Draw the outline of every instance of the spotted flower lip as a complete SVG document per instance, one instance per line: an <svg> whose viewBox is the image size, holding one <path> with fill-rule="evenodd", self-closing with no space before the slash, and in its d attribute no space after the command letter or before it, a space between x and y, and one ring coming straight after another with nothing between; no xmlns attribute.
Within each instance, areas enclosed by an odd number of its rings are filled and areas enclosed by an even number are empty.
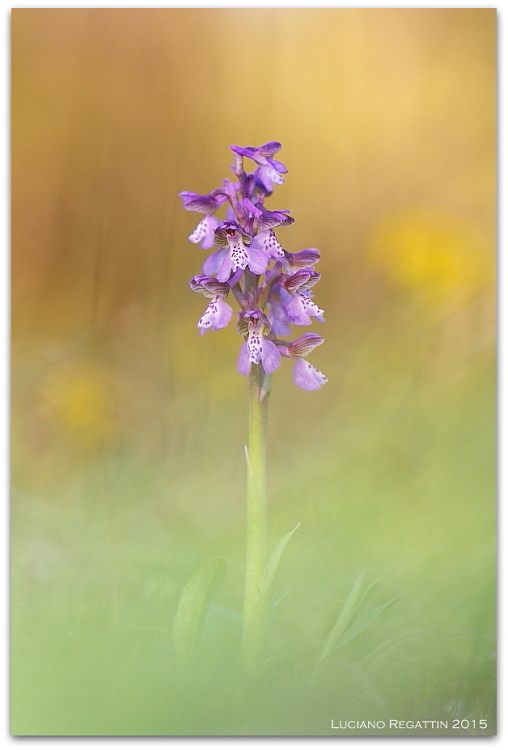
<svg viewBox="0 0 508 750"><path fill-rule="evenodd" d="M259 250L265 253L270 258L281 259L285 259L285 253L277 238L273 229L268 229L261 232L254 237L251 244L251 248Z"/></svg>
<svg viewBox="0 0 508 750"><path fill-rule="evenodd" d="M324 322L324 311L316 305L308 295L297 293L286 307L290 322L296 325L311 325L311 317L314 317L321 322Z"/></svg>
<svg viewBox="0 0 508 750"><path fill-rule="evenodd" d="M299 359L296 363L293 369L293 378L296 386L308 391L318 390L323 385L329 381L323 374L307 361L303 359Z"/></svg>
<svg viewBox="0 0 508 750"><path fill-rule="evenodd" d="M199 320L197 325L203 335L207 330L216 331L225 327L229 324L233 313L232 307L223 299L222 295L214 295L204 313Z"/></svg>
<svg viewBox="0 0 508 750"><path fill-rule="evenodd" d="M195 244L199 244L204 249L210 249L214 244L215 230L220 225L220 221L214 216L210 215L206 215L191 234L188 239Z"/></svg>
<svg viewBox="0 0 508 750"><path fill-rule="evenodd" d="M270 331L270 326L266 317L261 310L248 310L239 313L238 330L246 336L246 340L241 348L238 363L238 369L241 374L249 375L252 364L262 364L265 373L269 374L279 367L281 355L276 345L270 340L266 338Z"/></svg>

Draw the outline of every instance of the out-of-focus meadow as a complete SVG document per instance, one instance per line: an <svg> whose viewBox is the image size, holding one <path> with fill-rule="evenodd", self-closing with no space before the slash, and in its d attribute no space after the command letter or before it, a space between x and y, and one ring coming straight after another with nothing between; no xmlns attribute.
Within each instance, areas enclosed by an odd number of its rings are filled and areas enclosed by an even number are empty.
<svg viewBox="0 0 508 750"><path fill-rule="evenodd" d="M16 9L12 11L12 730L13 734L345 734L330 728L330 720L461 719L463 734L495 732L495 9L148 9ZM200 337L195 326L206 301L187 287L207 254L186 239L200 217L182 210L179 191L207 193L231 176L229 144L255 145L279 139L289 175L266 203L272 209L292 209L296 222L277 233L288 252L316 246L321 252L316 300L326 311L326 323L312 325L326 340L310 359L330 380L318 393L295 388L287 360L275 375L269 415L269 523L271 544L300 522L277 575L277 596L290 590L275 612L266 683L242 702L232 686L228 661L242 603L247 382L235 369L240 337L233 327ZM218 637L213 665L203 663L199 679L182 682L174 670L171 631L179 594L192 572L206 560L224 556L229 570L215 601ZM309 683L312 660L361 568L369 581L382 577L372 602L397 601Z"/></svg>

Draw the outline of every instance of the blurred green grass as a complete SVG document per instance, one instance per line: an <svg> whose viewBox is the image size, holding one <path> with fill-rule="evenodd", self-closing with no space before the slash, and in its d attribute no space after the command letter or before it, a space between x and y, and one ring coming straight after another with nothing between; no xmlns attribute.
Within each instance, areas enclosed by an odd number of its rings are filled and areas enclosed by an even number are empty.
<svg viewBox="0 0 508 750"><path fill-rule="evenodd" d="M495 440L494 371L490 352L481 353L444 379L433 361L422 369L417 350L404 355L407 367L387 371L378 328L350 366L340 399L328 403L326 419L316 411L287 413L287 390L275 383L271 417L270 488L269 526L272 543L300 521L277 578L277 596L291 590L275 614L268 674L262 689L235 702L235 668L227 642L221 663L201 664L198 678L182 686L175 670L171 639L172 622L180 591L194 569L211 557L224 556L230 569L216 604L238 611L241 607L243 570L243 464L241 458L242 411L221 410L220 451L209 448L217 437L213 421L186 424L194 437L199 473L184 462L141 459L119 449L92 454L66 484L60 476L51 497L20 489L14 492L12 534L12 732L18 734L328 734L331 718L489 718L489 733L494 733L495 685ZM313 660L358 572L365 567L368 579L383 578L372 604L396 597L396 603L329 663L314 685L308 682ZM367 397L360 375L368 365L371 388ZM288 400L297 404L308 395L291 393ZM189 485L200 497L189 498Z"/></svg>

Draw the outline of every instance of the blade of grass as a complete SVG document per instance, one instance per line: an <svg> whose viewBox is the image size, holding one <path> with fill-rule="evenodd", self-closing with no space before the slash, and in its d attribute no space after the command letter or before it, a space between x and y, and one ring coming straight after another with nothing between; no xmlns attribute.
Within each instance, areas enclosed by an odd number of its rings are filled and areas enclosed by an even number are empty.
<svg viewBox="0 0 508 750"><path fill-rule="evenodd" d="M226 575L227 567L224 558L215 558L202 566L192 575L181 594L173 626L173 641L177 659L182 666L187 667L192 660L201 635L207 614L214 596L221 585Z"/></svg>

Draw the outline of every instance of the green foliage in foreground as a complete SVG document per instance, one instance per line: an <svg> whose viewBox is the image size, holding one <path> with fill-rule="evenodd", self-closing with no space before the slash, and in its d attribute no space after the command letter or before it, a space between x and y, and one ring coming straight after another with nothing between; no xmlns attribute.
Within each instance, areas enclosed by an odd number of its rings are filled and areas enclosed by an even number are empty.
<svg viewBox="0 0 508 750"><path fill-rule="evenodd" d="M495 734L495 529L494 414L491 377L480 373L457 388L420 390L409 406L389 394L376 408L341 410L335 436L306 449L313 460L272 471L270 518L272 550L286 530L302 523L282 558L274 586L275 607L267 665L257 684L245 684L238 665L243 581L243 525L241 500L229 523L207 529L196 518L174 509L172 495L185 485L185 476L171 475L163 507L147 500L157 495L153 468L120 455L94 460L76 479L84 494L72 506L57 495L52 499L18 489L13 495L12 640L12 733L20 735L313 735L370 733L331 729L331 720L444 720L451 729L435 734ZM220 468L211 467L202 489L209 507L222 502ZM174 621L180 603L180 617L197 623L192 637ZM190 648L198 650L182 675L174 645L187 659ZM453 718L469 719L468 728L451 730ZM179 599L192 575L204 565L183 601ZM487 731L472 728L479 719L488 720Z"/></svg>

